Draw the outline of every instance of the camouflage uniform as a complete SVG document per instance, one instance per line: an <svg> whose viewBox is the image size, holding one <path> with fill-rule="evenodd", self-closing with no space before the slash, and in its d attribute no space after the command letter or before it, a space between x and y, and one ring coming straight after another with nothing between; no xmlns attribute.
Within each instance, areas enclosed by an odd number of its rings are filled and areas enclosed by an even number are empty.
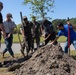
<svg viewBox="0 0 76 75"><path fill-rule="evenodd" d="M25 16L24 18L23 16L24 29L24 34L22 46L23 50L24 50L27 44L27 49L26 47L28 53L30 50L33 50L32 43L32 38L31 27L30 23ZM26 19L27 21L28 22L25 21ZM22 30L22 25L21 28Z"/></svg>
<svg viewBox="0 0 76 75"><path fill-rule="evenodd" d="M35 18L34 20L33 19L31 26L32 24L32 30L33 28L32 32L33 30L32 36L33 34L33 48L34 46L34 38L36 41L37 49L39 47L40 43L40 25L36 20ZM36 17L32 17L34 18Z"/></svg>

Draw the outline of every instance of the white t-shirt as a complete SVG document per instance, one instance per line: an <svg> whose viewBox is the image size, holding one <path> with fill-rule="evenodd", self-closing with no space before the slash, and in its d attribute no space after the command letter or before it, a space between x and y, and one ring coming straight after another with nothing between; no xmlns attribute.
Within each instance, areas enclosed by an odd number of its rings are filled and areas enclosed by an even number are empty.
<svg viewBox="0 0 76 75"><path fill-rule="evenodd" d="M10 33L12 29L16 27L16 23L15 25L14 21L10 20L12 21L4 21L3 23L4 29L6 33Z"/></svg>

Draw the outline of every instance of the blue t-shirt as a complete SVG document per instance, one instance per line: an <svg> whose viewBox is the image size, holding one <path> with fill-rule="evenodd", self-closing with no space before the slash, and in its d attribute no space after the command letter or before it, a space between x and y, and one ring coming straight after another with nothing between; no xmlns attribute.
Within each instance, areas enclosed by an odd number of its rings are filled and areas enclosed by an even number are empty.
<svg viewBox="0 0 76 75"><path fill-rule="evenodd" d="M65 26L64 24L64 29L59 31L58 34L58 36L64 35L62 36L68 37L68 24L66 24ZM72 26L70 24L70 40L72 40L76 39L76 32L74 31Z"/></svg>

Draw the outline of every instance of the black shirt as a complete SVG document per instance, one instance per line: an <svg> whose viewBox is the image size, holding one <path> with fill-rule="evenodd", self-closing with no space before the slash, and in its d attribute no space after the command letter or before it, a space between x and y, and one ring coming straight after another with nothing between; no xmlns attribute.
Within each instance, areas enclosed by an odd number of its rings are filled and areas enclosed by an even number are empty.
<svg viewBox="0 0 76 75"><path fill-rule="evenodd" d="M39 23L35 21L36 22L32 22L35 34L39 33L40 25Z"/></svg>
<svg viewBox="0 0 76 75"><path fill-rule="evenodd" d="M0 23L3 23L3 18L1 12L0 15Z"/></svg>
<svg viewBox="0 0 76 75"><path fill-rule="evenodd" d="M26 37L28 37L32 36L31 30L31 26L29 22L27 22L25 26L24 24L24 32ZM21 27L22 29L22 26Z"/></svg>
<svg viewBox="0 0 76 75"><path fill-rule="evenodd" d="M3 22L3 18L1 12L0 14L0 24L4 23ZM0 30L0 41L1 39L1 28Z"/></svg>
<svg viewBox="0 0 76 75"><path fill-rule="evenodd" d="M46 34L49 34L55 31L54 30L52 23L49 21L47 21L42 24L42 29L44 29Z"/></svg>

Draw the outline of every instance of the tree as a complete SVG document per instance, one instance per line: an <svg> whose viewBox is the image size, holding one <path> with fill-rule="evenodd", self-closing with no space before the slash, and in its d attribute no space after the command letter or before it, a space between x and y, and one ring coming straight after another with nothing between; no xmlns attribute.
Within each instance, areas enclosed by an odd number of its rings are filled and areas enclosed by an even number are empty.
<svg viewBox="0 0 76 75"><path fill-rule="evenodd" d="M18 33L17 32L20 34L20 28L21 24L18 24L17 27L17 31L16 28L14 29L14 33Z"/></svg>
<svg viewBox="0 0 76 75"><path fill-rule="evenodd" d="M66 24L66 19L56 19L52 21L52 23L56 32L57 32L57 28L56 30L58 23L62 22L60 23Z"/></svg>
<svg viewBox="0 0 76 75"><path fill-rule="evenodd" d="M53 12L52 7L53 9L54 4L54 0L24 0L24 2L23 2L25 5L29 3L33 6L29 8L33 9L32 10L32 14L34 14L30 16L36 15L38 19L39 18L43 18L41 19L48 18L50 19L50 17L46 17L48 11L49 12Z"/></svg>
<svg viewBox="0 0 76 75"><path fill-rule="evenodd" d="M71 18L70 21L72 25L76 25L76 18Z"/></svg>

